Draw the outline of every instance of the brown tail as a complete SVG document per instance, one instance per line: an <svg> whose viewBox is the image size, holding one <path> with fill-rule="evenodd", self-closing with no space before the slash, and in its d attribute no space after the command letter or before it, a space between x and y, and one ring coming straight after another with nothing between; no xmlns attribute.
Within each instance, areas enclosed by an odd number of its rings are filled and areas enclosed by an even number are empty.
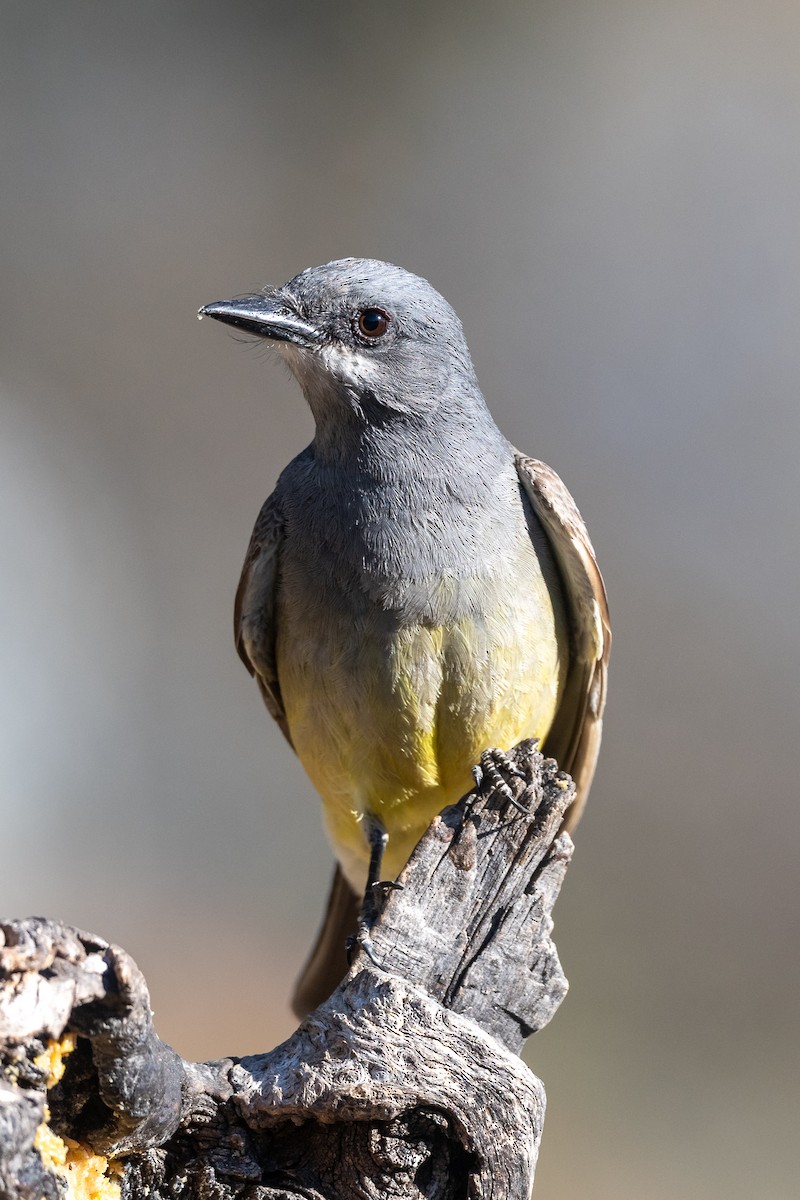
<svg viewBox="0 0 800 1200"><path fill-rule="evenodd" d="M346 941L349 936L355 933L360 906L360 898L355 894L337 865L333 878L326 911L314 946L298 978L292 998L292 1008L300 1020L326 999L337 986L347 971Z"/></svg>

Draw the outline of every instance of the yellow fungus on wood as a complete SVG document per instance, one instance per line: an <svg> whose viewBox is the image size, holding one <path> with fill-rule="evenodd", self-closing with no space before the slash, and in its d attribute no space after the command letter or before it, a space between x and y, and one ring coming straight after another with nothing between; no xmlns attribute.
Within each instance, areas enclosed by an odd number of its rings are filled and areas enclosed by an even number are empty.
<svg viewBox="0 0 800 1200"><path fill-rule="evenodd" d="M122 1173L122 1164L95 1153L72 1138L59 1136L47 1125L50 1117L49 1109L45 1106L43 1123L39 1125L34 1138L34 1144L46 1169L66 1182L66 1200L121 1200L119 1179ZM34 1061L36 1066L47 1073L47 1089L54 1087L63 1078L66 1057L75 1049L77 1039L74 1034L66 1033L61 1039L50 1041L45 1049Z"/></svg>

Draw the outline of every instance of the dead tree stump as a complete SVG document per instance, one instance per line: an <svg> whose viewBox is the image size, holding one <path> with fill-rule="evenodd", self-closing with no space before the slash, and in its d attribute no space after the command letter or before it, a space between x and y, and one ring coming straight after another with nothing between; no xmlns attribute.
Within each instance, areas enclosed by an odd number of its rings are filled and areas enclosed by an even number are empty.
<svg viewBox="0 0 800 1200"><path fill-rule="evenodd" d="M234 1200L344 1200L479 1197L528 1199L546 1107L543 1085L517 1057L524 1039L549 1021L568 989L551 935L551 911L571 854L571 841L558 830L574 792L572 782L529 741L511 752L518 772L489 773L474 791L435 820L401 876L403 890L389 892L372 932L373 959L361 949L339 988L282 1045L267 1053L200 1064L185 1062L155 1035L145 981L126 952L98 938L42 918L0 922L0 1199L23 1200L72 1196L92 1200Z"/></svg>

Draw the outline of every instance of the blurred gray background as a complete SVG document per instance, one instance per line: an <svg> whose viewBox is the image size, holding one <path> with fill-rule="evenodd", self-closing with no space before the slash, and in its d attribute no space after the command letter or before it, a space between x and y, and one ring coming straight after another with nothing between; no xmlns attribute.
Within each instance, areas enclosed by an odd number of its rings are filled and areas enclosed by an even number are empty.
<svg viewBox="0 0 800 1200"><path fill-rule="evenodd" d="M17 862L3 855L0 907L6 914L48 913L123 943L148 975L159 1031L187 1057L265 1050L293 1028L285 1000L321 910L331 864L314 795L233 652L232 599L253 518L284 463L310 439L311 420L297 389L271 359L194 315L201 303L286 279L305 266L346 255L385 257L428 277L459 310L492 411L511 439L561 472L586 515L609 586L615 630L606 745L557 915L556 938L573 990L551 1026L530 1042L526 1058L547 1084L549 1107L536 1194L542 1200L794 1197L797 1185L798 807L798 434L800 430L800 7L787 1L565 0L464 4L3 2L0 6L0 423L0 659L0 838L31 850Z"/></svg>

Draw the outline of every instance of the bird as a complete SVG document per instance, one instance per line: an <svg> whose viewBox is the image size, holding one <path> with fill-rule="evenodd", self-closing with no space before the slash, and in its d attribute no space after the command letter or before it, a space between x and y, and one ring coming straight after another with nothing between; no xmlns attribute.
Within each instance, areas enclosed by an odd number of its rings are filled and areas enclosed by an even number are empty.
<svg viewBox="0 0 800 1200"><path fill-rule="evenodd" d="M237 651L322 800L324 821L337 861L326 917L294 992L293 1007L301 1017L327 997L346 971L345 936L353 933L370 868L395 878L435 815L470 790L473 767L485 750L533 738L575 779L576 797L564 821L572 830L584 806L597 761L606 693L610 628L605 587L585 525L569 492L549 465L518 452L498 429L481 392L461 323L452 307L425 279L388 262L347 257L304 270L283 285L205 305L198 312L270 344L299 384L315 421L314 439L284 469L256 519L236 595L234 621Z"/></svg>

